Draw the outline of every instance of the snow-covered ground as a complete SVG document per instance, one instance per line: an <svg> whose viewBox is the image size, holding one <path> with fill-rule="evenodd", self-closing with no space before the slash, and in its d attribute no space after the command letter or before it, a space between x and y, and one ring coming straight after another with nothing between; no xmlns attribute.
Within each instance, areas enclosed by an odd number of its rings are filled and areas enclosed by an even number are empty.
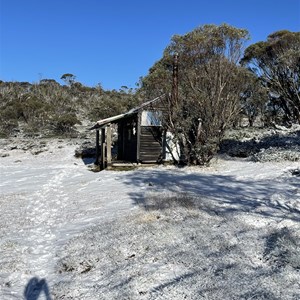
<svg viewBox="0 0 300 300"><path fill-rule="evenodd" d="M113 171L91 172L82 160L74 157L75 145L54 141L48 145L48 151L36 155L18 150L11 150L8 156L0 157L0 213L0 300L19 299L234 299L300 299L300 162L283 161L277 162L254 162L247 159L236 159L223 155L206 168L145 167L130 171Z"/></svg>

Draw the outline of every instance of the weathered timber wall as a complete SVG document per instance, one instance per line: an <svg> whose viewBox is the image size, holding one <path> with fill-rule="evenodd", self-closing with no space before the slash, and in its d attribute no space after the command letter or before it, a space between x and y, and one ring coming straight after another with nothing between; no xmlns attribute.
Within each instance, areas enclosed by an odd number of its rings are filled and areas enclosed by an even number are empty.
<svg viewBox="0 0 300 300"><path fill-rule="evenodd" d="M159 126L142 126L141 128L140 143L140 161L143 162L157 162L161 161L162 157L162 128Z"/></svg>

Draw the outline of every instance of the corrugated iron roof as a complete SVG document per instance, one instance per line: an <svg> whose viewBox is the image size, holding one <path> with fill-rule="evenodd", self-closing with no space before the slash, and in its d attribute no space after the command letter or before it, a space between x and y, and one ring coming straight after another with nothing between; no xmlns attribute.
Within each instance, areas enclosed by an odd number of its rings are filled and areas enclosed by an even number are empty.
<svg viewBox="0 0 300 300"><path fill-rule="evenodd" d="M137 113L142 109L147 106L163 98L164 95L163 95L151 100L150 100L141 104L140 106L134 108L127 112L123 114L121 114L104 119L97 121L95 125L91 128L89 129L97 129L103 127L108 124L111 123L117 123L117 121L128 117Z"/></svg>

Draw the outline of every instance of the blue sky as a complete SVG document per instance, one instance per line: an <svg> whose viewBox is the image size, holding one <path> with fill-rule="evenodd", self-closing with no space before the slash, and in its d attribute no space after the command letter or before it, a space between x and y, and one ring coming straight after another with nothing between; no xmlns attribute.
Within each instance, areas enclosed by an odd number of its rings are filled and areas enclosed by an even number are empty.
<svg viewBox="0 0 300 300"><path fill-rule="evenodd" d="M141 1L130 0L124 1L116 0L0 0L0 80L7 81L20 81L37 82L41 79L54 79L61 83L60 76L65 73L71 73L75 75L77 80L86 86L94 86L100 83L106 89L118 89L122 86L135 88L140 76L145 76L152 65L162 57L163 51L174 34L184 34L201 25L227 23L235 27L248 29L251 36L250 44L265 39L269 34L278 30L285 29L293 31L300 31L300 0L251 0L247 1L239 0L187 0L183 1L173 0L163 0Z"/></svg>

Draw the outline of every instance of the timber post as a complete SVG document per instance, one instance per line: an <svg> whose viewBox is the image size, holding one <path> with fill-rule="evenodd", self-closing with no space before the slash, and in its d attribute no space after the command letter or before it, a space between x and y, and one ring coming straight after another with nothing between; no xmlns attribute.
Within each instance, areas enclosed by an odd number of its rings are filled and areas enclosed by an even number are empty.
<svg viewBox="0 0 300 300"><path fill-rule="evenodd" d="M105 169L105 149L106 151L105 142L105 128L101 128L101 151L100 164L100 168L101 170Z"/></svg>
<svg viewBox="0 0 300 300"><path fill-rule="evenodd" d="M106 148L107 164L107 168L109 169L111 168L112 158L111 151L112 141L111 128L110 123L106 128Z"/></svg>
<svg viewBox="0 0 300 300"><path fill-rule="evenodd" d="M99 130L96 130L96 154L95 163L94 161L95 165L99 165L99 158L100 152L99 137Z"/></svg>

